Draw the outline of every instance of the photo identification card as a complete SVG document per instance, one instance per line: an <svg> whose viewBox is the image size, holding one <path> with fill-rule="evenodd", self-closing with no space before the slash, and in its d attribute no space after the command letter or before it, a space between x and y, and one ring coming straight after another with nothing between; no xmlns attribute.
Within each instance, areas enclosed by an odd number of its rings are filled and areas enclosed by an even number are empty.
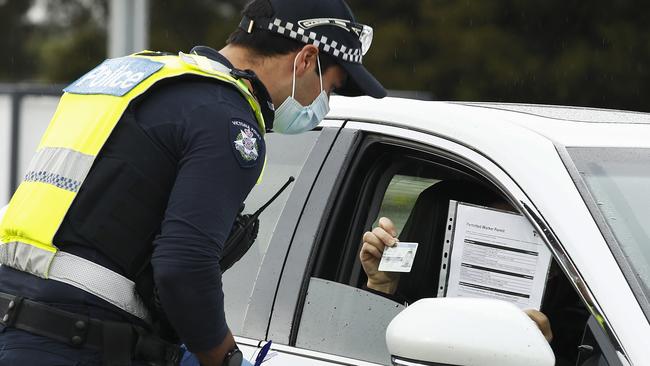
<svg viewBox="0 0 650 366"><path fill-rule="evenodd" d="M410 242L398 242L394 247L386 247L382 256L379 267L379 271L390 272L410 272L418 246L418 243Z"/></svg>

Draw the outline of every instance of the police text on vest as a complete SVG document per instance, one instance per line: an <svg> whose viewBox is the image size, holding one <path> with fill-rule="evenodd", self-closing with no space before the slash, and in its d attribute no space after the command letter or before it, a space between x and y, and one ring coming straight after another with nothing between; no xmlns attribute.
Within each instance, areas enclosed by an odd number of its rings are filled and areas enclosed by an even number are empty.
<svg viewBox="0 0 650 366"><path fill-rule="evenodd" d="M164 64L146 59L137 57L124 57L120 58L107 60L83 76L65 89L65 92L76 94L102 94L118 96L123 96L143 81L161 68Z"/></svg>

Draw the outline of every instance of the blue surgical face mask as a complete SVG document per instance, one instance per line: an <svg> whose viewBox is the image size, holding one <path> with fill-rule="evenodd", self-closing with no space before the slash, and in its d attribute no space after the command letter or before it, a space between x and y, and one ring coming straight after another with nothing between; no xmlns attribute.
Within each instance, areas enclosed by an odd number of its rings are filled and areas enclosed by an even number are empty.
<svg viewBox="0 0 650 366"><path fill-rule="evenodd" d="M292 95L285 100L275 112L275 116L273 126L273 131L284 134L298 134L313 129L322 121L329 111L329 103L327 93L323 90L322 77L322 73L319 58L317 57L320 79L320 88L321 92L313 102L308 106L302 106L298 101L294 99L295 94L296 76L296 69L297 55L294 60L293 79Z"/></svg>

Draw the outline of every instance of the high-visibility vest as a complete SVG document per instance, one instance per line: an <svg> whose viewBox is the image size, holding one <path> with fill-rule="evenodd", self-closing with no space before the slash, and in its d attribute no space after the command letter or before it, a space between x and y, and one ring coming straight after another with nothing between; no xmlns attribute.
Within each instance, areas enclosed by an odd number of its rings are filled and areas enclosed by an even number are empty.
<svg viewBox="0 0 650 366"><path fill-rule="evenodd" d="M248 102L254 112L262 134L266 130L260 106L244 82L232 76L227 67L206 57L181 53L177 56L152 56L151 51L129 56L107 60L66 88L54 115L29 166L27 174L10 201L6 214L0 220L0 263L45 279L52 279L68 283L92 293L141 318L145 316L140 300L132 287L132 282L118 274L84 259L59 250L53 240L97 156L131 102L161 80L187 75L195 75L217 80L234 86ZM83 280L83 269L114 279L103 279L105 284L99 285L91 282L97 279Z"/></svg>

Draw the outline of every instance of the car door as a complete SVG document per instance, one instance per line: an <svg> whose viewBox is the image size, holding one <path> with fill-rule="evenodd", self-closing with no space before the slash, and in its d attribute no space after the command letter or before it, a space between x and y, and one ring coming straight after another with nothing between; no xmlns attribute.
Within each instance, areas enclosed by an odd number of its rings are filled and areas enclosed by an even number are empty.
<svg viewBox="0 0 650 366"><path fill-rule="evenodd" d="M246 199L244 213L249 215L262 207L292 176L296 179L260 216L260 226L257 238L248 252L223 275L223 289L225 296L225 312L230 329L236 338L247 358L251 357L265 339L270 316L273 297L278 283L280 270L283 260L288 249L288 240L295 227L298 215L304 205L306 194L311 190L316 176L331 149L342 123L338 121L330 122L325 121L320 128L298 135L286 135L270 133L265 136L267 147L267 159L262 181L254 188Z"/></svg>
<svg viewBox="0 0 650 366"><path fill-rule="evenodd" d="M581 278L567 259L542 216L516 182L493 161L460 142L409 129L377 123L347 121L332 150L342 153L335 159L331 155L323 166L323 171L316 180L292 238L273 303L273 311L267 337L275 341L278 361L301 358L304 365L316 360L345 365L390 365L390 358L384 342L384 329L390 321L403 307L391 299L363 289L359 261L340 259L357 257L362 233L375 225L379 214L387 211L403 222L419 192L442 179L460 179L488 185L503 195L542 235L555 256L555 263L568 280L570 291L582 284L574 282ZM427 165L428 174L418 174L418 167L424 161ZM584 294L574 294L585 310ZM586 322L589 313L584 313L580 321ZM399 199L390 198L391 188ZM577 358L577 352L569 357L571 362ZM591 311L598 311L590 300ZM583 334L580 328L575 334Z"/></svg>

